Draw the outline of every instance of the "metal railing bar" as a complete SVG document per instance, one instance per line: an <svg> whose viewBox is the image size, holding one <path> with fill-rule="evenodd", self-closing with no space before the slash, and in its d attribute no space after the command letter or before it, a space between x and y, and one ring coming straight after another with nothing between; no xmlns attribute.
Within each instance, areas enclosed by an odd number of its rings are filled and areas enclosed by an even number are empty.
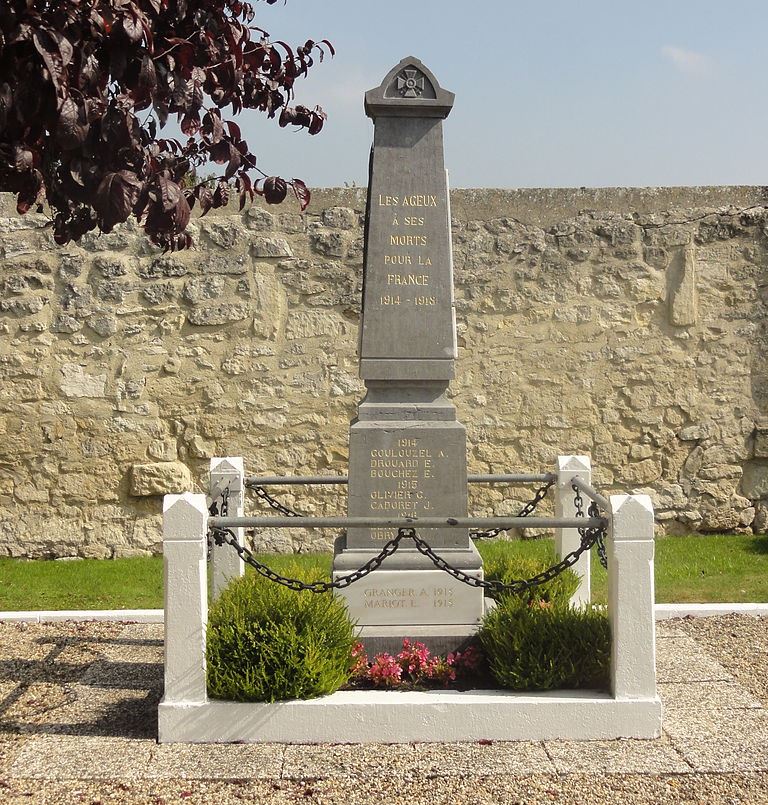
<svg viewBox="0 0 768 805"><path fill-rule="evenodd" d="M594 518L512 517L493 517L489 518L471 517L448 518L435 516L425 517L278 517L261 516L263 517L209 517L208 525L217 528L366 528L398 528L403 527L426 528L468 528L472 527L489 528L599 528L608 524L605 517Z"/></svg>
<svg viewBox="0 0 768 805"><path fill-rule="evenodd" d="M572 478L572 484L575 486L589 498L597 503L600 508L607 512L611 512L611 505L609 500L598 492L591 486L578 476Z"/></svg>
<svg viewBox="0 0 768 805"><path fill-rule="evenodd" d="M326 476L246 476L244 480L247 484L264 486L273 485L299 485L348 484L348 475L328 475ZM556 479L556 475L549 473L540 474L471 474L467 476L468 483L545 483Z"/></svg>

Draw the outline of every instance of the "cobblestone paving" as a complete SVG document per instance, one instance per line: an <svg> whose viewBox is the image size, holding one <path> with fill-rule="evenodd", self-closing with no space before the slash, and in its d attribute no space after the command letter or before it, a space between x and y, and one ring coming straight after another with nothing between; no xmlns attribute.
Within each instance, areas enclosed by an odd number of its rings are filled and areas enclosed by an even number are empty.
<svg viewBox="0 0 768 805"><path fill-rule="evenodd" d="M768 622L739 615L700 621L669 621L657 625L659 691L665 703L664 735L656 741L537 742L383 745L158 745L156 708L162 691L162 626L131 624L0 624L0 803L168 803L172 802L341 803L530 803L573 802L768 803Z"/></svg>

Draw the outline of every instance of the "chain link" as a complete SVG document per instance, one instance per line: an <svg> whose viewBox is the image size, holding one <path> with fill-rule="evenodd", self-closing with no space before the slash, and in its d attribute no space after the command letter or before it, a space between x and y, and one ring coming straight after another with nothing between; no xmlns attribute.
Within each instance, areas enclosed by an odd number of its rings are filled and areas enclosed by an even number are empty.
<svg viewBox="0 0 768 805"><path fill-rule="evenodd" d="M532 514L536 509L541 500L546 496L549 490L554 485L554 478L537 489L532 499L524 505L517 515L519 517L526 517ZM470 531L470 539L487 539L494 538L503 532L510 530L509 528L496 527L491 529L484 530Z"/></svg>
<svg viewBox="0 0 768 805"><path fill-rule="evenodd" d="M305 515L290 508L271 496L263 486L251 482L245 481L245 487L256 492L257 496L268 504L271 508L288 517L304 517Z"/></svg>

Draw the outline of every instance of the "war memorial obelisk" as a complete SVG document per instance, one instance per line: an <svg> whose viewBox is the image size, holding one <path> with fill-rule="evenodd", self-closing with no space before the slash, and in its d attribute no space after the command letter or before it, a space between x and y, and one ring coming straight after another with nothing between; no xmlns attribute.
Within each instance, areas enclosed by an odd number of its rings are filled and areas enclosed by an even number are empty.
<svg viewBox="0 0 768 805"><path fill-rule="evenodd" d="M374 140L371 152L366 217L362 313L359 344L360 372L367 391L350 428L349 488L349 516L467 516L466 433L446 395L457 354L448 188L443 155L442 121L451 111L455 95L441 88L432 73L417 59L408 57L390 71L380 86L365 93L365 112L374 121ZM467 586L441 571L407 541L378 570L342 591L352 618L357 622L368 651L399 650L404 637L424 641L434 652L455 649L475 631L484 611L483 591ZM361 566L397 534L396 529L350 528L335 546L334 575L343 575ZM465 529L418 529L417 533L452 565L470 574L482 577L482 562Z"/></svg>

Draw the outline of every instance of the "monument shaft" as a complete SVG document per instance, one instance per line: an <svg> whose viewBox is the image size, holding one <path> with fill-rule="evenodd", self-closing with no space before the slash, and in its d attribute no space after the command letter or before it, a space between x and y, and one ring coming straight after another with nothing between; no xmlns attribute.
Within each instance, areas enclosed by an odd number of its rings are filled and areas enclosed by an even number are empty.
<svg viewBox="0 0 768 805"><path fill-rule="evenodd" d="M373 118L375 128L369 175L360 344L360 373L368 390L350 430L349 515L467 516L466 434L445 394L455 369L456 335L451 252L449 196L443 156L442 121L450 111L454 96L440 88L432 73L417 59L407 58L398 64L377 88L366 93L366 113ZM397 642L407 635L425 639L438 651L454 646L473 632L483 613L482 591L462 584L433 566L428 559L406 544L374 574L344 590L351 616L378 636L377 648L398 648ZM482 575L482 563L465 530L447 529L418 529L418 534L449 562L467 572ZM333 570L340 575L363 564L397 533L395 529L349 529L345 541L337 547ZM392 641L380 641L385 632Z"/></svg>

